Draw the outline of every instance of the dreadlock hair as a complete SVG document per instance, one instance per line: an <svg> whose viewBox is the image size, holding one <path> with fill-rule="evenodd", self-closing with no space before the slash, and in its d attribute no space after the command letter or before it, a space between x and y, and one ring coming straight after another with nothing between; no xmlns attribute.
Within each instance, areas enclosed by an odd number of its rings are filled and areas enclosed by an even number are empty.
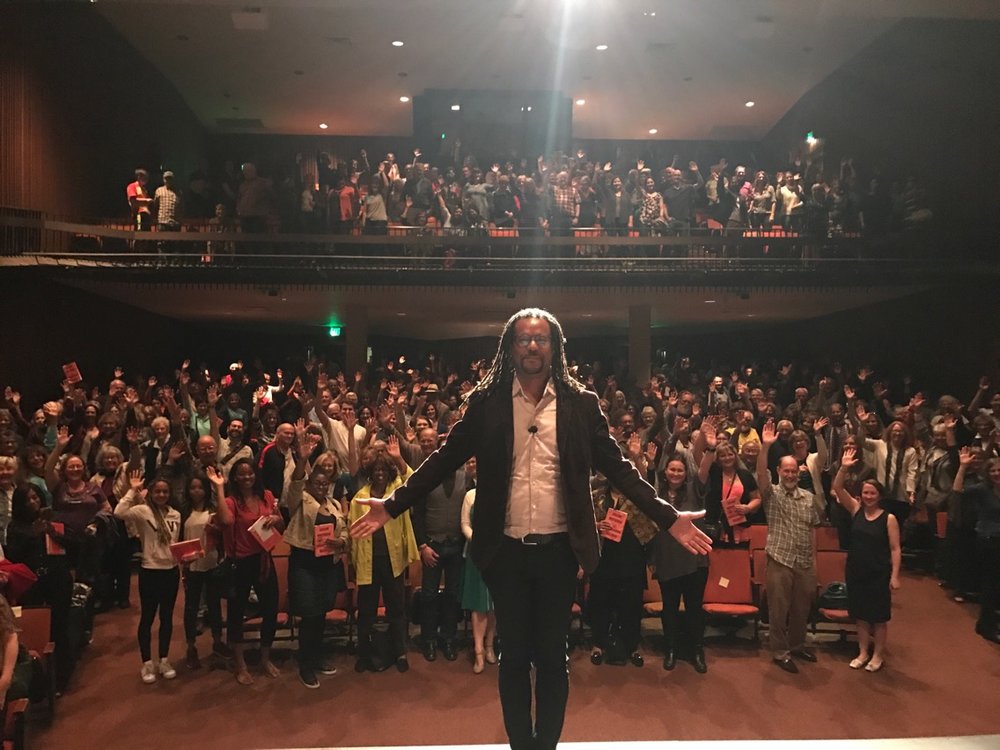
<svg viewBox="0 0 1000 750"><path fill-rule="evenodd" d="M550 330L552 353L551 378L557 390L579 392L585 390L584 385L570 375L565 356L565 339L560 322L549 312L540 308L524 308L510 317L500 335L497 352L486 374L473 390L467 395L469 403L492 394L502 386L511 384L514 368L511 352L514 344L514 332L516 324L519 320L534 318L545 320L549 324Z"/></svg>

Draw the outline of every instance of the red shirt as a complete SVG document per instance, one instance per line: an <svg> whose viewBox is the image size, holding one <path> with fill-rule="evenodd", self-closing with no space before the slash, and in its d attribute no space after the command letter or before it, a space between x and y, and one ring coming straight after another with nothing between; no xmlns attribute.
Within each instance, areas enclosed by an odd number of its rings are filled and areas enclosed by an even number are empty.
<svg viewBox="0 0 1000 750"><path fill-rule="evenodd" d="M273 494L265 489L263 502L251 502L244 504L237 501L235 497L230 496L226 497L225 501L234 517L234 524L223 529L223 538L226 555L238 559L253 556L264 551L255 538L248 530L260 517L277 514L277 504Z"/></svg>

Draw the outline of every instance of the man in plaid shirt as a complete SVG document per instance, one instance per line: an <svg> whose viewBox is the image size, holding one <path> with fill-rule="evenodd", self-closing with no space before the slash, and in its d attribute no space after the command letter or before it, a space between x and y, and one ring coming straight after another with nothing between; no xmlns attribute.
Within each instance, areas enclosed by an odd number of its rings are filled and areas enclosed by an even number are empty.
<svg viewBox="0 0 1000 750"><path fill-rule="evenodd" d="M548 195L548 226L551 236L571 236L572 226L576 213L576 207L579 201L578 193L570 183L569 173L562 171L556 176L556 183L549 188ZM559 247L560 255L568 254L572 255L575 250L572 246Z"/></svg>
<svg viewBox="0 0 1000 750"><path fill-rule="evenodd" d="M774 662L786 672L797 673L799 669L791 657L808 662L817 662L816 655L805 647L807 621L816 592L817 580L814 560L813 527L821 524L825 508L825 501L821 490L816 495L799 487L800 468L797 460L789 455L782 457L778 466L779 484L772 484L766 456L779 435L772 419L763 426L763 446L757 460L757 479L768 523L766 586L769 608L770 645Z"/></svg>

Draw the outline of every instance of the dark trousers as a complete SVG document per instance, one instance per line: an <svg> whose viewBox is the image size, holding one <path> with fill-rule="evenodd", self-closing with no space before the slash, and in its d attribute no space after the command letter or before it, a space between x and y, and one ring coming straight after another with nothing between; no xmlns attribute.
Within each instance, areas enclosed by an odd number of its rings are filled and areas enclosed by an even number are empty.
<svg viewBox="0 0 1000 750"><path fill-rule="evenodd" d="M1000 537L995 536L990 538L978 537L976 548L979 565L979 572L981 576L980 613L977 625L983 632L988 633L996 632L998 626L997 609L1000 604Z"/></svg>
<svg viewBox="0 0 1000 750"><path fill-rule="evenodd" d="M184 577L185 602L184 607L184 625L186 640L193 644L197 636L197 622L201 599L204 594L207 611L206 622L210 627L214 640L221 640L222 630L221 600L222 594L221 587L216 571L188 571Z"/></svg>
<svg viewBox="0 0 1000 750"><path fill-rule="evenodd" d="M159 614L158 655L161 659L167 657L172 636L173 618L173 610L179 587L179 572L178 568L164 569L151 569L141 568L139 572L139 590L141 611L137 634L142 660L146 662L151 660L151 631L154 618Z"/></svg>
<svg viewBox="0 0 1000 750"><path fill-rule="evenodd" d="M325 626L325 615L315 615L300 618L298 644L298 660L300 669L318 669L321 665L323 635Z"/></svg>
<svg viewBox="0 0 1000 750"><path fill-rule="evenodd" d="M111 601L119 603L127 603L129 599L131 571L131 559L134 546L133 541L128 535L123 522L115 518L119 533L115 540L106 550L104 561L104 569L109 579L109 585L110 591L104 593L111 597Z"/></svg>
<svg viewBox="0 0 1000 750"><path fill-rule="evenodd" d="M262 572L262 554L236 559L232 596L227 599L227 637L230 645L243 643L244 630L243 623L248 599L251 588L256 592L261 620L260 643L262 647L270 647L273 642L277 626L278 593L276 575L273 562L268 555Z"/></svg>
<svg viewBox="0 0 1000 750"><path fill-rule="evenodd" d="M464 561L462 543L458 541L450 542L432 542L428 545L438 554L437 564L433 567L423 565L420 595L421 599L421 634L425 641L435 638L440 631L441 638L447 641L453 641L456 636L459 611L459 601L463 572ZM442 574L444 578L444 590L439 601L438 595Z"/></svg>
<svg viewBox="0 0 1000 750"><path fill-rule="evenodd" d="M569 688L567 650L567 637L570 614L575 592L578 564L571 548L568 535L561 535L547 544L529 547L507 537L494 559L482 574L494 599L498 631L502 646L499 673L499 691L505 727L512 750L527 748L542 750L555 748L561 734ZM535 666L535 723L532 727L532 696L531 665Z"/></svg>
<svg viewBox="0 0 1000 750"><path fill-rule="evenodd" d="M587 602L588 616L595 644L599 648L603 650L607 648L609 634L613 621L617 621L620 632L621 640L628 655L637 650L640 638L640 629L642 614L642 597L645 581L638 578L611 578L595 575L591 579Z"/></svg>
<svg viewBox="0 0 1000 750"><path fill-rule="evenodd" d="M406 617L405 608L405 587L402 573L398 577L393 575L391 562L388 556L374 556L372 566L372 584L358 585L358 655L363 658L369 658L373 655L372 636L376 619L380 592L384 602L393 652L397 657L405 654Z"/></svg>
<svg viewBox="0 0 1000 750"><path fill-rule="evenodd" d="M689 645L696 648L702 646L706 619L703 607L704 592L709 569L705 567L687 575L681 576L665 581L659 581L662 603L661 620L667 649L677 648L678 636L685 635ZM679 610L682 599L684 603L683 621Z"/></svg>
<svg viewBox="0 0 1000 750"><path fill-rule="evenodd" d="M55 645L57 686L61 691L65 686L72 672L76 657L69 634L69 617L73 586L71 570L61 561L51 562L44 571L37 571L39 576L37 581L22 597L21 603L25 605L46 605L50 607L51 613L50 639Z"/></svg>
<svg viewBox="0 0 1000 750"><path fill-rule="evenodd" d="M957 593L964 594L975 593L980 583L977 571L978 565L976 557L976 535L973 527L969 525L960 526L950 521L947 526L945 545L945 567L946 573L945 582L955 588Z"/></svg>

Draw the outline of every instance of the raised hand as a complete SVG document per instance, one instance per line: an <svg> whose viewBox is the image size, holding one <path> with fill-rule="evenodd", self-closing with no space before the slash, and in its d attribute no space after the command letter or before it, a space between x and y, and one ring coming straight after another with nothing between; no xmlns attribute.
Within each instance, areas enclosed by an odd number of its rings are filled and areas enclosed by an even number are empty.
<svg viewBox="0 0 1000 750"><path fill-rule="evenodd" d="M841 458L841 467L847 469L858 463L859 460L856 455L856 448L849 446L844 448Z"/></svg>
<svg viewBox="0 0 1000 750"><path fill-rule="evenodd" d="M126 439L129 444L133 446L139 444L140 435L138 427L126 427Z"/></svg>
<svg viewBox="0 0 1000 750"><path fill-rule="evenodd" d="M150 376L147 381L147 384L150 389L154 388L157 385L158 381L156 376Z"/></svg>
<svg viewBox="0 0 1000 750"><path fill-rule="evenodd" d="M637 460L641 455L641 440L638 433L633 433L629 438L627 442L627 448L630 459Z"/></svg>
<svg viewBox="0 0 1000 750"><path fill-rule="evenodd" d="M707 420L702 425L702 432L707 448L713 450L717 448L718 442L718 435L714 425L710 424Z"/></svg>
<svg viewBox="0 0 1000 750"><path fill-rule="evenodd" d="M856 414L860 422L864 423L868 418L869 414L863 405L859 403L856 408Z"/></svg>
<svg viewBox="0 0 1000 750"><path fill-rule="evenodd" d="M356 412L350 410L342 413L342 420L345 426L348 430L352 430L358 423Z"/></svg>
<svg viewBox="0 0 1000 750"><path fill-rule="evenodd" d="M117 366L114 370L114 376L116 379L120 379L124 376L124 372L122 368Z"/></svg>
<svg viewBox="0 0 1000 750"><path fill-rule="evenodd" d="M776 442L778 435L777 429L773 419L768 419L762 429L761 437L763 446L768 447Z"/></svg>
<svg viewBox="0 0 1000 750"><path fill-rule="evenodd" d="M58 427L57 436L57 445L61 452L69 444L70 440L69 428L65 425Z"/></svg>
<svg viewBox="0 0 1000 750"><path fill-rule="evenodd" d="M982 375L979 380L978 387L980 391L988 391L991 384L989 376Z"/></svg>
<svg viewBox="0 0 1000 750"><path fill-rule="evenodd" d="M133 492L138 493L141 491L144 483L144 478L142 470L134 470L129 473L129 486Z"/></svg>
<svg viewBox="0 0 1000 750"><path fill-rule="evenodd" d="M829 425L829 419L825 417L821 417L813 423L813 429L814 433L819 434L825 427Z"/></svg>
<svg viewBox="0 0 1000 750"><path fill-rule="evenodd" d="M394 435L390 435L387 444L387 452L390 457L394 459L398 459L401 458L401 452L398 438Z"/></svg>
<svg viewBox="0 0 1000 750"><path fill-rule="evenodd" d="M845 396L849 401L854 400L856 395L855 391L852 387L848 385L844 385L843 390Z"/></svg>
<svg viewBox="0 0 1000 750"><path fill-rule="evenodd" d="M975 454L970 447L966 446L961 448L959 454L959 459L960 465L967 468L971 466L976 457Z"/></svg>
<svg viewBox="0 0 1000 750"><path fill-rule="evenodd" d="M217 488L221 488L224 486L225 480L221 472L217 470L214 466L209 465L205 469L206 474L210 482Z"/></svg>

